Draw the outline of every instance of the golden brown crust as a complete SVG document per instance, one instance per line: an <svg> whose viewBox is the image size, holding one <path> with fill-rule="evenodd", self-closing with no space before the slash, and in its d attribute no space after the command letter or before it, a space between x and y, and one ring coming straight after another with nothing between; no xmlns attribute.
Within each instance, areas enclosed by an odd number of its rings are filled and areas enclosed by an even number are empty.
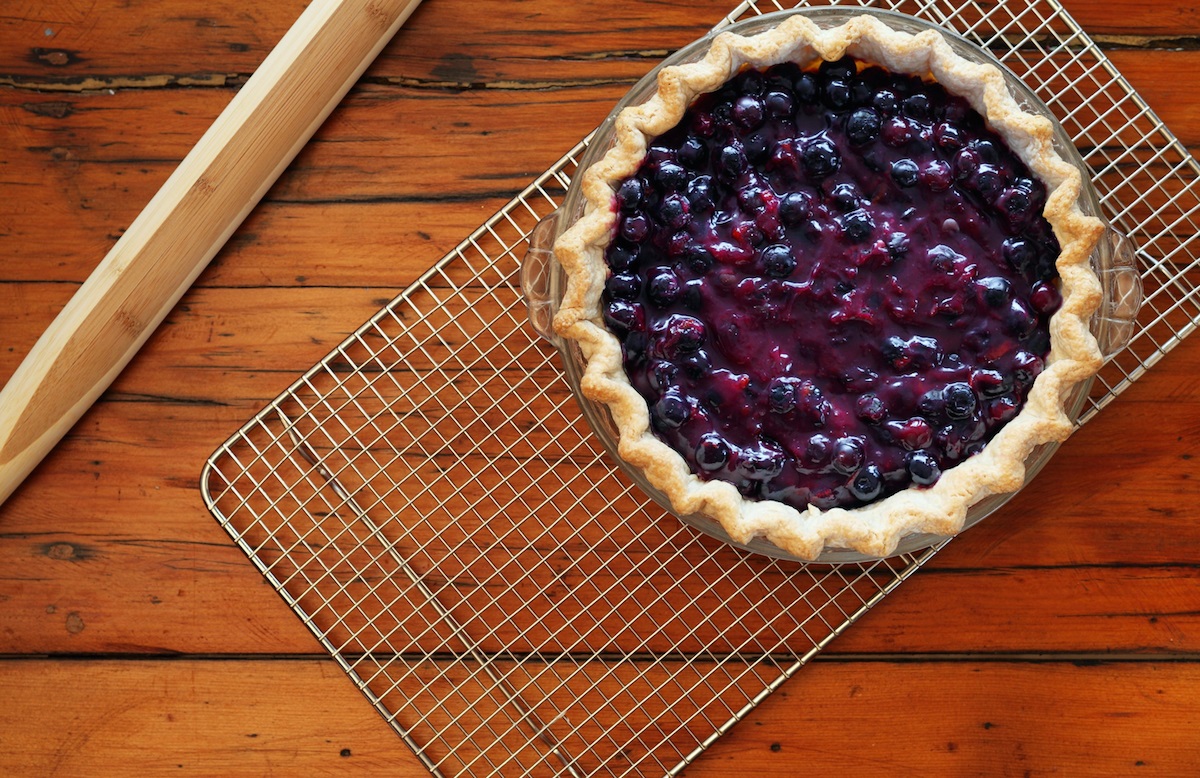
<svg viewBox="0 0 1200 778"><path fill-rule="evenodd" d="M607 406L620 432L619 453L669 498L678 514L705 514L718 520L732 539L743 544L760 535L797 558L814 559L827 547L850 549L878 557L892 552L901 538L912 533L954 534L961 529L969 507L990 494L1016 490L1024 482L1026 458L1037 445L1066 438L1074 428L1063 407L1072 387L1096 372L1103 359L1087 323L1101 300L1101 287L1088 261L1104 226L1078 209L1082 174L1053 151L1051 122L1022 110L1009 92L998 69L962 59L936 30L913 35L893 30L875 18L860 16L825 31L803 16L792 16L770 31L747 38L728 33L716 36L704 61L662 69L657 92L646 104L626 109L615 121L615 144L601 160L582 173L585 213L555 244L555 254L569 277L564 299L554 321L557 333L577 342L588 364L581 385L587 397ZM787 61L806 65L818 59L835 60L848 54L902 73L930 75L950 91L969 100L1048 189L1044 213L1063 248L1057 264L1064 304L1050 321L1051 349L1045 371L1038 377L1020 414L1001 429L981 453L947 470L933 487L908 489L861 508L800 511L776 501L747 501L727 481L703 481L691 473L684 459L651 432L648 407L624 373L619 341L604 327L599 309L607 270L603 254L615 224L614 186L635 172L645 154L647 142L677 124L696 95L717 89L743 66L765 67Z"/></svg>

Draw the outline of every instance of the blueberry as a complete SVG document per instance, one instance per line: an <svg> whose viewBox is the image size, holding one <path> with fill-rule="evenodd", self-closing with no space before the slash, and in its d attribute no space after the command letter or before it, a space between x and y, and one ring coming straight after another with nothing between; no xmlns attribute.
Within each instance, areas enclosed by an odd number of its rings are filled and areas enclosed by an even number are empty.
<svg viewBox="0 0 1200 778"><path fill-rule="evenodd" d="M673 160L675 156L675 149L669 145L661 142L654 142L646 149L646 160L654 164Z"/></svg>
<svg viewBox="0 0 1200 778"><path fill-rule="evenodd" d="M918 407L921 412L926 418L933 419L938 417L945 412L946 406L944 394L942 390L934 389L926 392L918 401Z"/></svg>
<svg viewBox="0 0 1200 778"><path fill-rule="evenodd" d="M829 462L834 446L833 441L827 436L817 432L809 438L804 451L804 460L807 465L816 468L822 467Z"/></svg>
<svg viewBox="0 0 1200 778"><path fill-rule="evenodd" d="M654 176L662 192L675 192L683 190L686 186L689 175L683 166L673 162L662 162L658 166Z"/></svg>
<svg viewBox="0 0 1200 778"><path fill-rule="evenodd" d="M618 244L612 244L606 252L606 260L610 268L615 272L619 272L631 269L637 264L637 251Z"/></svg>
<svg viewBox="0 0 1200 778"><path fill-rule="evenodd" d="M746 169L747 159L743 149L737 145L726 145L720 149L718 168L723 177L730 180L735 179Z"/></svg>
<svg viewBox="0 0 1200 778"><path fill-rule="evenodd" d="M700 245L696 244L688 247L684 254L684 258L687 265L692 271L698 274L704 274L713 266L714 262L712 255Z"/></svg>
<svg viewBox="0 0 1200 778"><path fill-rule="evenodd" d="M660 338L662 350L668 356L677 356L695 352L702 347L706 339L707 334L705 324L695 317L684 314L673 314L666 319L661 331Z"/></svg>
<svg viewBox="0 0 1200 778"><path fill-rule="evenodd" d="M636 300L641 293L642 284L640 276L630 273L613 274L606 282L606 290L610 298L631 301Z"/></svg>
<svg viewBox="0 0 1200 778"><path fill-rule="evenodd" d="M931 103L929 98L926 94L918 93L909 96L903 101L902 108L904 114L913 120L923 121L929 119L931 108Z"/></svg>
<svg viewBox="0 0 1200 778"><path fill-rule="evenodd" d="M997 370L986 368L976 368L970 375L969 382L972 388L984 398L995 398L1011 391L1013 384L1013 379Z"/></svg>
<svg viewBox="0 0 1200 778"><path fill-rule="evenodd" d="M988 140L982 139L978 139L971 142L970 146L979 156L982 161L990 165L994 165L1000 162L1000 152L996 144Z"/></svg>
<svg viewBox="0 0 1200 778"><path fill-rule="evenodd" d="M845 475L849 475L857 470L862 466L864 456L862 440L856 437L848 436L838 439L834 445L832 459L833 469Z"/></svg>
<svg viewBox="0 0 1200 778"><path fill-rule="evenodd" d="M628 363L633 366L644 364L646 360L649 343L649 335L645 330L635 329L629 331L625 334L622 342L624 357Z"/></svg>
<svg viewBox="0 0 1200 778"><path fill-rule="evenodd" d="M764 87L764 74L760 71L750 69L742 72L739 77L741 84L739 91L740 93L755 94L760 94Z"/></svg>
<svg viewBox="0 0 1200 778"><path fill-rule="evenodd" d="M862 208L851 212L839 218L846 240L852 243L861 243L870 238L875 226L874 221L870 213Z"/></svg>
<svg viewBox="0 0 1200 778"><path fill-rule="evenodd" d="M875 499L883 492L883 478L879 467L872 463L861 467L851 478L848 484L849 492L861 502L868 502Z"/></svg>
<svg viewBox="0 0 1200 778"><path fill-rule="evenodd" d="M881 139L887 145L893 148L899 148L910 142L914 136L913 129L907 120L901 117L895 116L886 120L881 129Z"/></svg>
<svg viewBox="0 0 1200 778"><path fill-rule="evenodd" d="M935 159L929 162L921 169L919 177L921 182L933 192L945 192L950 188L954 180L953 171L947 162Z"/></svg>
<svg viewBox="0 0 1200 778"><path fill-rule="evenodd" d="M840 211L845 213L860 207L861 197L857 188L853 183L845 182L835 185L830 194L833 205Z"/></svg>
<svg viewBox="0 0 1200 778"><path fill-rule="evenodd" d="M737 200L744 213L756 213L763 209L766 199L766 193L761 186L753 183L741 188L737 192Z"/></svg>
<svg viewBox="0 0 1200 778"><path fill-rule="evenodd" d="M943 122L936 125L933 132L933 138L936 146L944 151L956 151L962 148L964 144L962 134L958 127L946 122Z"/></svg>
<svg viewBox="0 0 1200 778"><path fill-rule="evenodd" d="M781 473L786 462L786 458L782 451L768 444L764 444L744 449L740 452L735 470L737 475L750 480L763 482L772 480Z"/></svg>
<svg viewBox="0 0 1200 778"><path fill-rule="evenodd" d="M908 235L903 232L893 232L887 237L886 248L890 256L894 259L898 259L908 253L910 246L910 240Z"/></svg>
<svg viewBox="0 0 1200 778"><path fill-rule="evenodd" d="M912 451L906 458L906 467L913 483L922 486L932 485L940 478L941 470L935 458L928 451Z"/></svg>
<svg viewBox="0 0 1200 778"><path fill-rule="evenodd" d="M852 102L852 95L850 85L847 81L839 79L835 79L827 82L824 89L824 100L826 105L835 110L841 110L850 106Z"/></svg>
<svg viewBox="0 0 1200 778"><path fill-rule="evenodd" d="M710 472L721 469L729 461L730 451L728 443L716 433L707 433L701 437L696 447L695 454L697 465L703 470Z"/></svg>
<svg viewBox="0 0 1200 778"><path fill-rule="evenodd" d="M690 379L697 380L705 377L712 371L712 366L711 361L704 349L700 349L692 353L679 358L679 366Z"/></svg>
<svg viewBox="0 0 1200 778"><path fill-rule="evenodd" d="M1010 187L1001 192L997 200L997 206L1006 217L1013 223L1018 223L1030 216L1033 205L1032 193L1023 189Z"/></svg>
<svg viewBox="0 0 1200 778"><path fill-rule="evenodd" d="M690 223L690 202L681 194L676 193L664 197L659 207L659 214L664 224L674 230L681 230Z"/></svg>
<svg viewBox="0 0 1200 778"><path fill-rule="evenodd" d="M639 331L645 329L645 313L643 308L640 304L622 300L613 300L605 307L604 318L607 325L613 332L619 335L623 335L633 331Z"/></svg>
<svg viewBox="0 0 1200 778"><path fill-rule="evenodd" d="M1019 350L1013 357L1013 366L1014 376L1017 382L1026 387L1031 385L1044 368L1044 361L1037 355L1025 350Z"/></svg>
<svg viewBox="0 0 1200 778"><path fill-rule="evenodd" d="M803 229L803 234L811 243L816 244L820 242L827 231L827 223L816 217L805 222Z"/></svg>
<svg viewBox="0 0 1200 778"><path fill-rule="evenodd" d="M681 396L671 391L662 395L655 404L653 410L654 418L667 428L677 428L687 422L691 414L690 404Z"/></svg>
<svg viewBox="0 0 1200 778"><path fill-rule="evenodd" d="M1037 317L1027 304L1019 299L1013 299L1010 304L1005 323L1009 332L1018 338L1024 338L1033 332L1037 326Z"/></svg>
<svg viewBox="0 0 1200 778"><path fill-rule="evenodd" d="M920 417L914 417L904 421L889 421L886 426L896 442L903 448L910 451L925 448L933 442L933 429L926 420Z"/></svg>
<svg viewBox="0 0 1200 778"><path fill-rule="evenodd" d="M846 133L852 144L857 145L865 145L878 137L881 127L881 120L878 112L871 108L859 108L850 113L846 120Z"/></svg>
<svg viewBox="0 0 1200 778"><path fill-rule="evenodd" d="M679 161L688 167L693 169L697 169L704 165L707 160L708 152L707 146L698 138L694 137L689 137L683 141L679 148L678 155Z"/></svg>
<svg viewBox="0 0 1200 778"><path fill-rule="evenodd" d="M898 109L899 103L896 94L890 90L880 90L874 96L872 100L872 105L881 113L885 116L891 116L895 114Z"/></svg>
<svg viewBox="0 0 1200 778"><path fill-rule="evenodd" d="M660 392L664 392L668 389L673 386L678 375L679 369L675 364L664 360L657 360L651 363L649 371L647 375L651 388Z"/></svg>
<svg viewBox="0 0 1200 778"><path fill-rule="evenodd" d="M794 111L794 105L792 95L787 91L776 90L768 92L764 101L765 108L770 115L778 117L791 115Z"/></svg>
<svg viewBox="0 0 1200 778"><path fill-rule="evenodd" d="M841 163L841 159L836 147L828 138L819 137L812 140L805 144L802 155L805 170L810 178L821 179L837 171Z"/></svg>
<svg viewBox="0 0 1200 778"><path fill-rule="evenodd" d="M796 96L801 102L810 104L816 101L818 94L818 86L815 78L809 74L803 74L796 79L794 86L794 91Z"/></svg>
<svg viewBox="0 0 1200 778"><path fill-rule="evenodd" d="M688 183L687 194L692 211L699 214L704 214L712 211L714 207L712 196L712 179L708 176L699 176Z"/></svg>
<svg viewBox="0 0 1200 778"><path fill-rule="evenodd" d="M1055 312L1060 306L1062 302L1062 297L1055 284L1044 282L1038 282L1031 291L1030 302L1035 310L1044 315L1049 315Z"/></svg>
<svg viewBox="0 0 1200 778"><path fill-rule="evenodd" d="M818 67L818 74L827 80L847 80L853 77L857 72L857 66L855 60L849 56L845 56L840 59L835 61L826 60L821 62Z"/></svg>
<svg viewBox="0 0 1200 778"><path fill-rule="evenodd" d="M870 104L874 95L876 90L870 85L860 78L855 78L850 81L850 99L851 105L858 106L866 106Z"/></svg>
<svg viewBox="0 0 1200 778"><path fill-rule="evenodd" d="M1037 261L1037 251L1032 242L1021 238L1006 238L1001 245L1001 253L1003 257L1012 268L1023 273Z"/></svg>
<svg viewBox="0 0 1200 778"><path fill-rule="evenodd" d="M891 167L891 176L898 186L905 188L912 187L917 184L920 170L916 162L910 159L901 159L894 162Z"/></svg>
<svg viewBox="0 0 1200 778"><path fill-rule="evenodd" d="M765 113L765 109L762 100L756 96L746 95L737 99L732 109L732 118L739 125L748 130L756 129L763 124Z"/></svg>
<svg viewBox="0 0 1200 778"><path fill-rule="evenodd" d="M754 222L744 222L734 227L732 234L742 246L748 244L752 246L756 246L760 245L765 241L766 235Z"/></svg>
<svg viewBox="0 0 1200 778"><path fill-rule="evenodd" d="M813 198L805 192L792 192L781 197L779 205L779 217L786 226L795 226L808 219L812 212L813 204Z"/></svg>
<svg viewBox="0 0 1200 778"><path fill-rule="evenodd" d="M913 336L906 340L897 337L889 338L885 343L885 356L897 370L914 369L927 369L936 365L943 354L939 342L935 338L927 336ZM898 352L894 358L889 356L894 349Z"/></svg>
<svg viewBox="0 0 1200 778"><path fill-rule="evenodd" d="M998 308L1007 306L1012 294L1011 282L1000 276L990 276L977 279L976 284L980 292L983 301L991 307Z"/></svg>
<svg viewBox="0 0 1200 778"><path fill-rule="evenodd" d="M661 307L669 306L679 298L682 288L678 278L670 269L664 269L652 276L647 286L647 295L650 301Z"/></svg>
<svg viewBox="0 0 1200 778"><path fill-rule="evenodd" d="M703 306L703 295L702 290L705 283L700 279L690 279L683 284L678 298L682 305L686 308L693 311L700 311Z"/></svg>
<svg viewBox="0 0 1200 778"><path fill-rule="evenodd" d="M884 402L874 393L869 393L860 396L856 402L856 416L869 424L879 424L883 422L887 415L888 410Z"/></svg>
<svg viewBox="0 0 1200 778"><path fill-rule="evenodd" d="M972 148L963 148L955 154L952 165L956 177L960 180L968 179L976 173L977 173L982 163L982 161L978 153Z"/></svg>
<svg viewBox="0 0 1200 778"><path fill-rule="evenodd" d="M731 94L726 93L721 95L722 98L711 106L711 113L714 126L714 133L721 132L730 128L732 124L732 111Z"/></svg>
<svg viewBox="0 0 1200 778"><path fill-rule="evenodd" d="M977 398L970 385L964 382L956 382L947 385L943 392L945 404L945 411L948 417L955 419L965 419L970 417L976 409L977 403Z"/></svg>
<svg viewBox="0 0 1200 778"><path fill-rule="evenodd" d="M619 187L617 193L617 200L621 211L627 213L634 213L642 206L644 191L644 186L641 180L635 178L625 179Z"/></svg>
<svg viewBox="0 0 1200 778"><path fill-rule="evenodd" d="M639 243L646 239L649 233L650 227L648 220L644 216L638 215L629 216L622 220L619 230L620 236L631 243Z"/></svg>
<svg viewBox="0 0 1200 778"><path fill-rule="evenodd" d="M765 136L761 133L753 133L745 138L743 142L744 151L747 159L752 164L759 165L766 161L770 154L770 144Z"/></svg>
<svg viewBox="0 0 1200 778"><path fill-rule="evenodd" d="M795 270L797 263L790 248L781 244L774 244L763 249L761 255L765 274L777 278L786 278Z"/></svg>
<svg viewBox="0 0 1200 778"><path fill-rule="evenodd" d="M769 409L775 413L783 415L792 412L797 406L797 389L800 383L798 379L790 377L779 377L771 380L767 393Z"/></svg>
<svg viewBox="0 0 1200 778"><path fill-rule="evenodd" d="M907 366L908 362L905 351L907 343L902 337L892 335L886 338L880 348L881 357L893 367L898 369L902 369Z"/></svg>
<svg viewBox="0 0 1200 778"><path fill-rule="evenodd" d="M927 258L932 269L944 273L953 273L965 261L965 257L944 244L939 244L930 248L927 252Z"/></svg>
<svg viewBox="0 0 1200 778"><path fill-rule="evenodd" d="M983 197L989 201L997 197L1004 185L1004 178L1002 174L993 164L981 164L969 178L968 183Z"/></svg>
<svg viewBox="0 0 1200 778"><path fill-rule="evenodd" d="M947 461L952 462L963 458L968 442L968 432L971 422L957 424L953 423L941 427L935 434L935 444L940 450L940 461Z"/></svg>

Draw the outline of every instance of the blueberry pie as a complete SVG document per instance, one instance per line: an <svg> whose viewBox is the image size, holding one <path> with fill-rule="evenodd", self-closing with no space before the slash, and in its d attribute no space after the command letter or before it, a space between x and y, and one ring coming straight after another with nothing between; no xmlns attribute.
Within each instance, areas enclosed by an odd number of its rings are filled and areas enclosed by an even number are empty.
<svg viewBox="0 0 1200 778"><path fill-rule="evenodd" d="M1019 489L1030 450L1071 433L1063 397L1098 368L1102 356L1086 325L1100 299L1100 286L1088 262L1103 225L1078 209L1081 173L1052 150L1050 122L1020 109L996 69L960 58L935 30L911 36L866 15L825 31L803 16L791 16L772 30L750 37L718 35L703 61L662 69L655 97L618 115L614 148L583 173L584 214L554 245L569 282L554 325L561 336L576 341L587 361L582 391L608 408L620 431L619 453L668 496L676 512L714 517L740 543L761 535L797 557L814 558L828 545L883 556L911 532L951 535L961 528L968 507L987 495Z"/></svg>

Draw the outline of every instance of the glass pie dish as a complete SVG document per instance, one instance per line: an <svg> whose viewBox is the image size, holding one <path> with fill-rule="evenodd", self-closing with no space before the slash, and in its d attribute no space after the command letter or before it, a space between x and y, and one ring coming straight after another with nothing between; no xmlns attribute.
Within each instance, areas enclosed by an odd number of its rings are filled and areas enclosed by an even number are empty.
<svg viewBox="0 0 1200 778"><path fill-rule="evenodd" d="M746 550L791 559L797 558L761 537L744 544L733 541L717 521L702 515L681 515L672 509L671 501L648 481L642 472L617 454L618 430L606 407L587 398L579 387L586 361L576 342L557 337L551 323L565 290L566 274L551 250L557 238L583 215L585 203L577 175L560 208L535 228L522 269L522 284L533 328L553 343L561 353L565 374L592 429L630 478L663 508L700 530ZM822 29L837 27L852 18L867 15L882 20L890 29L913 34L930 29L938 30L957 55L969 61L994 65L1001 72L1010 93L1024 112L1048 118L1054 126L1054 148L1058 155L1085 175L1078 206L1086 214L1099 216L1099 200L1088 181L1083 161L1047 107L1026 86L985 51L955 35L920 20L890 12L861 9L820 8L795 10L766 15L725 29L748 37L774 28L799 13ZM1120 234L1108 227L1091 256L1091 264L1101 283L1103 298L1099 309L1091 320L1091 328L1106 358L1123 349L1131 336L1141 299L1140 281L1131 247ZM617 105L595 134L578 168L584 171L601 158L614 143L616 119L626 108L644 103L658 90L657 74L663 67L700 61L707 55L715 34L711 33L668 58L639 82ZM963 529L974 525L1008 501L1016 492L989 494L969 507ZM1048 442L1033 449L1025 461L1026 481L1033 478L1060 444ZM1088 379L1075 385L1065 400L1065 409L1073 421L1083 409L1092 381ZM906 553L940 542L944 537L922 533L906 535L892 553ZM824 563L860 561L872 558L860 552L828 547L815 561Z"/></svg>

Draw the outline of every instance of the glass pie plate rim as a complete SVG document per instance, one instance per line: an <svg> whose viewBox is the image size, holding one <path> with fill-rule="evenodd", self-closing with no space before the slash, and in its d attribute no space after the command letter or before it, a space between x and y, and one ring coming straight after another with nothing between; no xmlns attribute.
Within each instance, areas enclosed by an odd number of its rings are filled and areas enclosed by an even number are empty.
<svg viewBox="0 0 1200 778"><path fill-rule="evenodd" d="M1079 206L1086 213L1103 218L1099 198L1090 179L1088 168L1050 108L1016 75L986 51L950 30L902 13L869 8L807 7L770 13L712 31L664 59L621 98L591 138L561 205L538 223L530 235L530 245L521 265L521 284L532 328L559 351L566 379L592 431L628 478L663 510L705 534L746 551L795 562L832 564L869 562L880 558L843 548L826 548L815 560L806 560L787 553L761 536L745 544L732 540L716 520L699 514L683 515L674 510L667 496L650 484L642 472L617 454L617 429L606 407L587 398L580 388L585 362L578 345L555 334L551 323L565 287L565 272L553 256L552 246L560 233L582 214L583 205L578 172L585 170L612 146L616 117L627 107L642 103L655 92L657 73L666 66L702 60L716 34L731 32L748 35L770 29L789 17L801 13L825 29L864 13L882 19L895 29L914 33L933 28L942 34L960 56L996 66L1022 109L1052 120L1055 150L1084 174ZM1106 361L1124 348L1131 338L1143 293L1131 242L1105 221L1106 230L1090 260L1105 293L1099 309L1090 322ZM961 532L979 523L1018 494L1020 490L991 494L969 507ZM914 553L947 541L947 536L918 533L904 536L890 556ZM1025 461L1027 484L1038 474L1062 443L1052 442L1035 447ZM1077 421L1087 402L1094 377L1075 385L1064 406L1071 420Z"/></svg>

